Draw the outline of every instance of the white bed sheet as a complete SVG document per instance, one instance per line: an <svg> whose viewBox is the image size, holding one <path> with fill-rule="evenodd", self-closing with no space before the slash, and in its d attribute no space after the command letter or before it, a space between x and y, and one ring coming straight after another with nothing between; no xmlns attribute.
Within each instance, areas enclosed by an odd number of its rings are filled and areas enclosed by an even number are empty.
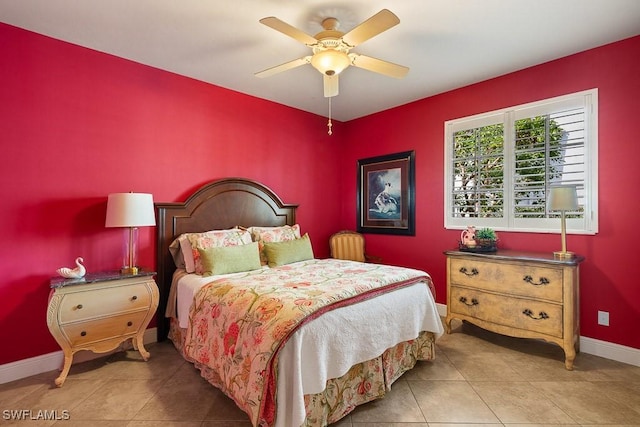
<svg viewBox="0 0 640 427"><path fill-rule="evenodd" d="M323 390L328 379L337 378L345 374L351 366L377 357L387 349L401 342L416 338L421 331L431 331L438 337L444 332L433 296L423 282L352 305L339 308L328 312L299 328L289 339L279 354L277 394L277 409L276 426L301 425L305 418L304 395L318 393ZM235 274L211 277L204 277L189 273L178 281L177 298L177 311L180 327L187 328L191 304L198 290L204 285L214 279L231 276Z"/></svg>

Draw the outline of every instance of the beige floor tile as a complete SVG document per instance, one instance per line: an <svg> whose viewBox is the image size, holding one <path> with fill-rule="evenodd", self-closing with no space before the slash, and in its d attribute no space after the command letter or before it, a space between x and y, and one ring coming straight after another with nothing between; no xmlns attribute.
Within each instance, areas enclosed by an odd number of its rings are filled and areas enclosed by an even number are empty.
<svg viewBox="0 0 640 427"><path fill-rule="evenodd" d="M79 407L75 408L72 412L73 419L86 420L131 420L152 397L160 388L162 384L162 380L128 380L110 379L91 395L85 399Z"/></svg>
<svg viewBox="0 0 640 427"><path fill-rule="evenodd" d="M602 372L596 369L592 369L583 363L581 355L578 356L574 364L574 368L571 372L565 369L564 360L564 355L554 356L539 354L515 353L508 355L503 355L500 357L521 375L522 379L529 381L597 381L606 380L607 376Z"/></svg>
<svg viewBox="0 0 640 427"><path fill-rule="evenodd" d="M199 376L192 381L176 381L170 384L169 381L153 396L135 416L133 420L156 420L160 421L169 420L202 421L209 412L214 401L222 395L220 391L212 386Z"/></svg>
<svg viewBox="0 0 640 427"><path fill-rule="evenodd" d="M459 354L446 354L451 362L461 374L466 381L522 381L523 378L519 371L515 369L503 358L501 353L480 352L476 354L467 354L463 355Z"/></svg>
<svg viewBox="0 0 640 427"><path fill-rule="evenodd" d="M437 353L437 357L433 360L429 361L418 361L413 369L404 374L403 378L407 380L457 380L462 381L465 379L455 366L443 352Z"/></svg>
<svg viewBox="0 0 640 427"><path fill-rule="evenodd" d="M636 410L628 406L625 401L621 401L614 396L609 395L599 382L577 381L579 382L535 382L531 383L538 391L542 395L550 399L561 409L579 424L603 424L610 423L615 424L640 425L640 410Z"/></svg>
<svg viewBox="0 0 640 427"><path fill-rule="evenodd" d="M428 423L429 427L501 427L504 425L500 423Z"/></svg>
<svg viewBox="0 0 640 427"><path fill-rule="evenodd" d="M3 384L0 384L0 402L2 402L3 410L8 410L16 406L16 403L40 389L45 389L50 387L50 384L53 384L53 376L48 379L44 379L36 377L32 377Z"/></svg>
<svg viewBox="0 0 640 427"><path fill-rule="evenodd" d="M62 420L55 423L53 427L119 427L126 427L130 426L131 421L127 420L92 420L89 422L86 420L77 420L71 419L69 420Z"/></svg>
<svg viewBox="0 0 640 427"><path fill-rule="evenodd" d="M429 427L429 423L416 423L410 422L412 423L396 422L385 423L379 422L364 422L362 423L353 423L351 427Z"/></svg>
<svg viewBox="0 0 640 427"><path fill-rule="evenodd" d="M499 422L498 418L482 400L468 382L464 381L408 381L417 402L428 424L435 423L494 423Z"/></svg>
<svg viewBox="0 0 640 427"><path fill-rule="evenodd" d="M16 403L16 406L34 411L47 410L68 411L71 413L88 397L95 393L98 389L104 385L106 381L101 379L87 380L67 379L63 386L59 388L52 383L39 388Z"/></svg>
<svg viewBox="0 0 640 427"><path fill-rule="evenodd" d="M248 421L205 421L200 424L201 427L252 427L252 424ZM164 424L161 426L164 427ZM175 426L178 427L180 426Z"/></svg>
<svg viewBox="0 0 640 427"><path fill-rule="evenodd" d="M528 382L471 382L471 385L481 398L503 423L529 423L552 424L571 424L576 422L551 401L542 395Z"/></svg>
<svg viewBox="0 0 640 427"><path fill-rule="evenodd" d="M212 401L208 411L203 418L207 421L237 421L250 422L249 416L243 411L237 407L233 400L229 398L221 392L217 392L215 397Z"/></svg>
<svg viewBox="0 0 640 427"><path fill-rule="evenodd" d="M426 421L416 401L407 381L400 379L393 384L390 392L387 393L383 399L379 399L357 408L351 414L351 419L352 423L373 422L424 422Z"/></svg>

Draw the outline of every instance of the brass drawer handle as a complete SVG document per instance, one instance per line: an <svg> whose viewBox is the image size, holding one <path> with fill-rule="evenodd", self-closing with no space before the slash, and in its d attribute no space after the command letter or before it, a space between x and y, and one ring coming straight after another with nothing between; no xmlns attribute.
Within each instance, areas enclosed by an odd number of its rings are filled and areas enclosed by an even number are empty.
<svg viewBox="0 0 640 427"><path fill-rule="evenodd" d="M78 310L83 308L83 305L82 304L78 304L76 307L77 310L78 308Z"/></svg>
<svg viewBox="0 0 640 427"><path fill-rule="evenodd" d="M479 304L478 300L474 298L471 299L471 303L468 303L466 297L463 296L459 298L459 300L460 302L468 306L474 306Z"/></svg>
<svg viewBox="0 0 640 427"><path fill-rule="evenodd" d="M137 299L137 296L135 295L133 296L132 296L131 300L134 301L138 300Z"/></svg>
<svg viewBox="0 0 640 427"><path fill-rule="evenodd" d="M464 274L470 277L473 276L478 275L479 273L479 272L476 268L472 268L470 274L468 271L466 268L467 267L461 267L459 271L463 274Z"/></svg>
<svg viewBox="0 0 640 427"><path fill-rule="evenodd" d="M536 286L546 285L550 283L550 280L544 277L540 277L539 282L537 283L534 282L532 277L528 275L525 275L523 279L524 281L533 285Z"/></svg>
<svg viewBox="0 0 640 427"><path fill-rule="evenodd" d="M546 312L542 311L539 313L538 317L535 317L533 313L530 309L525 309L523 312L523 314L535 320L542 320L547 319L550 317L549 316Z"/></svg>

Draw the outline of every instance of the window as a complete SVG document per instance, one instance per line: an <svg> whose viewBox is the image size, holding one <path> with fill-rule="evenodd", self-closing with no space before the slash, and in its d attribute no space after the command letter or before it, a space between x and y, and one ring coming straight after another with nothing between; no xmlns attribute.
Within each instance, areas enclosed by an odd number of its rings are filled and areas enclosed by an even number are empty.
<svg viewBox="0 0 640 427"><path fill-rule="evenodd" d="M577 187L579 207L576 211L567 212L567 232L593 234L598 231L597 196L597 89L591 90L492 112L445 122L445 228L464 228L469 225L513 231L558 232L560 212L549 211L547 203L551 187L558 185L573 185Z"/></svg>

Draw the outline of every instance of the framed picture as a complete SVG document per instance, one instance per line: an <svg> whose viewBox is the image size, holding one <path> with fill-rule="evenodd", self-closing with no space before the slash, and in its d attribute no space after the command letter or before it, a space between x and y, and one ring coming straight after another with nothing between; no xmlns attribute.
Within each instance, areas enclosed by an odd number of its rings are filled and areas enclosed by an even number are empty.
<svg viewBox="0 0 640 427"><path fill-rule="evenodd" d="M370 233L408 235L415 235L415 155L413 150L394 154L358 160L357 213L358 217L357 230L362 233Z"/></svg>

